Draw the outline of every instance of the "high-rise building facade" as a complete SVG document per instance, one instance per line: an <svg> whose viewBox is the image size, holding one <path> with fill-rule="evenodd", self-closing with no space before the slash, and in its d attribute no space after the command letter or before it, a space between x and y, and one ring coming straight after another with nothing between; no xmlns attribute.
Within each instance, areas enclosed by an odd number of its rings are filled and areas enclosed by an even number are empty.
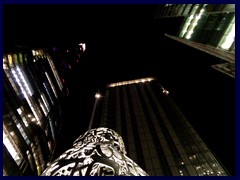
<svg viewBox="0 0 240 180"><path fill-rule="evenodd" d="M109 84L105 96L104 94L103 112L101 122L101 126L111 128L121 135L126 146L127 155L150 175L169 176L225 176L229 175L228 173L199 136L179 109L169 95L169 92L154 78L145 78Z"/></svg>
<svg viewBox="0 0 240 180"><path fill-rule="evenodd" d="M168 22L168 25L178 20L177 26L174 32L169 29L166 29L165 33L171 38L210 54L223 60L218 64L212 65L213 68L221 72L234 78L235 76L235 4L166 4L164 5L160 5L158 11L156 12L155 19ZM167 28L172 28L174 26L170 26Z"/></svg>
<svg viewBox="0 0 240 180"><path fill-rule="evenodd" d="M7 176L12 175L16 176L29 175L40 175L45 168L47 164L51 159L56 145L58 135L61 125L61 109L60 102L64 94L63 91L63 86L53 61L49 55L43 49L33 50L28 50L24 49L11 53L4 54L3 59L3 114L3 175Z"/></svg>

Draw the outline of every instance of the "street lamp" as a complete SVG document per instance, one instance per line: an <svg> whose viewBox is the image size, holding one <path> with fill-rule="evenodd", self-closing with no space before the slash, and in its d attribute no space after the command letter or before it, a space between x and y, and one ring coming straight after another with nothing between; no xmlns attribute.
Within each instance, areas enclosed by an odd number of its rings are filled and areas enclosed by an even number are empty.
<svg viewBox="0 0 240 180"><path fill-rule="evenodd" d="M95 100L93 110L92 112L90 121L88 129L89 131L92 127L92 125L95 113L98 101L99 101L101 97L102 97L100 93L96 93L95 96Z"/></svg>

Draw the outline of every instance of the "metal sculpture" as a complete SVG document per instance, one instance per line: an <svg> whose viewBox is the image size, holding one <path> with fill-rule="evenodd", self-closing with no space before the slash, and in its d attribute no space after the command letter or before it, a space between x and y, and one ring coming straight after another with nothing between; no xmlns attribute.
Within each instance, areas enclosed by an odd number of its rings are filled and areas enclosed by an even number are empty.
<svg viewBox="0 0 240 180"><path fill-rule="evenodd" d="M73 144L73 148L70 149L65 152L59 157L43 172L42 176L148 176L148 174L143 170L132 160L126 156L126 152L124 143L121 136L120 136L114 131L110 129L106 128L96 128L88 131L76 139Z"/></svg>

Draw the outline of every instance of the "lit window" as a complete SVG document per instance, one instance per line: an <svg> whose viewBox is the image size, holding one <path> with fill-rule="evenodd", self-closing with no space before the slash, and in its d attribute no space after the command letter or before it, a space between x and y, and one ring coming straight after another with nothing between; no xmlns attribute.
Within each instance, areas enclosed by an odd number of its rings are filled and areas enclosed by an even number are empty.
<svg viewBox="0 0 240 180"><path fill-rule="evenodd" d="M221 40L218 46L222 48L223 49L229 50L228 49L230 48L234 41L235 37L235 16L232 21L224 34L224 35Z"/></svg>
<svg viewBox="0 0 240 180"><path fill-rule="evenodd" d="M7 135L6 135L4 131L3 132L3 142L6 147L11 155L13 159L14 159L18 166L19 164L20 166L21 161L22 163L22 159L21 157L17 151L16 147L17 148L15 144L12 144L10 140Z"/></svg>

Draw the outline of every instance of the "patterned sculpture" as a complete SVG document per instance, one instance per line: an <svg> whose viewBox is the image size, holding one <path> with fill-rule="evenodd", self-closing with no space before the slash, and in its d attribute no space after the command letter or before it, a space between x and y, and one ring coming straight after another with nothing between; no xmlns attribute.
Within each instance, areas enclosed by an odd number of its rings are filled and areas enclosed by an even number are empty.
<svg viewBox="0 0 240 180"><path fill-rule="evenodd" d="M96 128L88 131L76 139L73 144L73 148L70 149L65 152L58 158L43 172L42 176L147 176L148 174L143 170L134 162L129 158L126 155L125 147L121 136L120 136L114 131L110 129L106 128Z"/></svg>

